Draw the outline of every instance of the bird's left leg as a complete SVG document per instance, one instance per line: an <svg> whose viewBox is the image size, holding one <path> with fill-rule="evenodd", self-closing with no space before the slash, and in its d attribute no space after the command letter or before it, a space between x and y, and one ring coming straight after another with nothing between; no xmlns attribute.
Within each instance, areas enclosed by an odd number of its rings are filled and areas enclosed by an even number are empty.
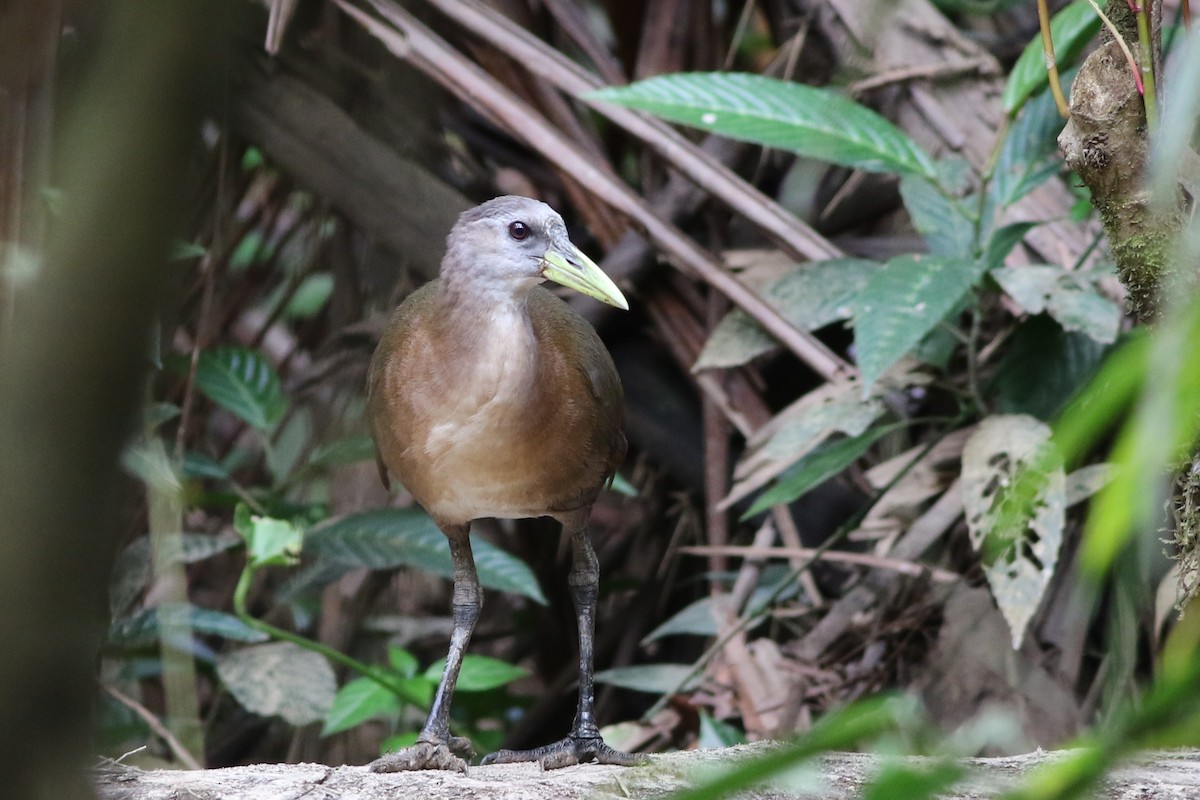
<svg viewBox="0 0 1200 800"><path fill-rule="evenodd" d="M545 770L594 761L603 764L630 766L645 762L645 757L615 750L603 741L593 713L594 639L595 615L599 589L599 567L597 558L586 531L589 508L564 516L561 521L571 540L573 562L568 581L577 616L579 639L579 692L577 712L571 733L560 742L525 751L500 750L483 758L483 764L537 761Z"/></svg>
<svg viewBox="0 0 1200 800"><path fill-rule="evenodd" d="M469 524L463 525L443 525L442 529L449 540L454 570L453 613L453 629L445 666L426 722L415 745L380 757L369 765L371 772L393 772L409 770L438 769L467 772L466 760L474 755L469 739L451 735L449 728L450 705L466 649L482 606L482 592L477 576L469 541Z"/></svg>

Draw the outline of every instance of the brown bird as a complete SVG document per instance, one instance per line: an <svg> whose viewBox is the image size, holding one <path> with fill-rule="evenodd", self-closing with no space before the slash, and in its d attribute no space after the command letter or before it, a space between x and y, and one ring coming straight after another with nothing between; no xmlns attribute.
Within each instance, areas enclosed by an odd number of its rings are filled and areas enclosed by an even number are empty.
<svg viewBox="0 0 1200 800"><path fill-rule="evenodd" d="M580 652L579 699L573 730L562 741L529 751L498 751L482 763L537 761L546 769L590 761L627 765L641 759L612 749L602 740L593 713L593 641L599 565L585 528L591 507L625 455L622 390L612 359L592 327L539 283L548 279L625 310L629 305L615 284L570 241L562 218L546 204L521 196L498 197L462 214L449 235L439 277L413 293L395 310L372 360L368 384L368 414L385 486L390 472L428 512L448 538L454 566L453 629L445 668L417 744L372 762L372 772L446 768L465 772L471 743L449 732L450 704L465 651L483 602L469 541L469 523L478 518L554 517L570 538L573 557L568 581L577 614Z"/></svg>

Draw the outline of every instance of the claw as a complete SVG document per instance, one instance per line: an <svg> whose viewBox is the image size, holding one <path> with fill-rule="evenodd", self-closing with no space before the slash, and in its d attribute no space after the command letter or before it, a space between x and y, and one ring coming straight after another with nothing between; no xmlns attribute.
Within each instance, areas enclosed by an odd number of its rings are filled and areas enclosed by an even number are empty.
<svg viewBox="0 0 1200 800"><path fill-rule="evenodd" d="M571 735L558 742L534 749L521 751L511 750L501 750L484 757L481 764L485 765L537 761L543 770L548 770L595 761L596 763L624 766L634 766L644 763L648 760L643 756L615 750L598 737L579 737Z"/></svg>
<svg viewBox="0 0 1200 800"><path fill-rule="evenodd" d="M469 758L474 754L469 740L462 737L449 737L449 742L435 741L418 741L415 745L383 756L369 764L369 771L379 773L424 770L445 770L454 771L466 775L468 770L466 761L458 756Z"/></svg>

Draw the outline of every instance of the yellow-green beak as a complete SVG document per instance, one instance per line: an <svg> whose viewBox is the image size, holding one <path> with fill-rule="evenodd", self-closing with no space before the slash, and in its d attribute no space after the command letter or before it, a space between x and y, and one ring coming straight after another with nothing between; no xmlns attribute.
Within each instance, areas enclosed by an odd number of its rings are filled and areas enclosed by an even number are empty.
<svg viewBox="0 0 1200 800"><path fill-rule="evenodd" d="M571 243L567 242L548 249L543 257L543 276L547 279L605 303L628 311L628 302L616 285L591 259Z"/></svg>

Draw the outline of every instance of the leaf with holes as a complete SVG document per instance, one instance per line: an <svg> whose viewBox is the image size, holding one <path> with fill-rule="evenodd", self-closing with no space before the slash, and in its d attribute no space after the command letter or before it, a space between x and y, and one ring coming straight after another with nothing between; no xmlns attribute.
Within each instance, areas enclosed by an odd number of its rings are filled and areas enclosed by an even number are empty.
<svg viewBox="0 0 1200 800"><path fill-rule="evenodd" d="M268 431L282 418L287 406L278 375L262 354L249 348L239 347L223 347L201 353L196 370L196 387L212 401L258 430Z"/></svg>
<svg viewBox="0 0 1200 800"><path fill-rule="evenodd" d="M244 648L224 655L218 660L217 671L224 685L244 708L263 716L279 716L293 725L300 726L323 720L333 705L336 692L336 680L332 667L323 656L289 642L273 642Z"/></svg>
<svg viewBox="0 0 1200 800"><path fill-rule="evenodd" d="M1065 524L1066 482L1062 461L1052 443L1050 427L1028 415L996 415L985 419L964 446L962 478L963 499L970 540L982 557L985 575L998 605L1009 626L1014 649L1019 649L1027 626L1033 616L1054 573Z"/></svg>
<svg viewBox="0 0 1200 800"><path fill-rule="evenodd" d="M868 108L828 90L757 75L740 73L686 73L660 76L621 87L612 87L590 93L587 98L647 111L668 120L733 138L792 151L808 157L874 172L918 173L934 179L936 171L933 159L895 125Z"/></svg>
<svg viewBox="0 0 1200 800"><path fill-rule="evenodd" d="M311 529L304 540L305 552L316 556L316 563L297 580L310 589L319 581L328 582L353 569L388 569L400 566L412 566L450 578L454 575L447 540L432 519L420 509L379 509L351 515ZM485 587L523 595L543 605L547 603L531 570L520 560L485 540L475 537L471 542L480 583ZM301 590L292 586L292 595Z"/></svg>
<svg viewBox="0 0 1200 800"><path fill-rule="evenodd" d="M857 301L854 315L855 343L862 380L863 397L867 396L875 383L889 367L915 348L947 315L957 307L980 276L978 265L968 260L934 256L904 255L892 259L871 276Z"/></svg>

